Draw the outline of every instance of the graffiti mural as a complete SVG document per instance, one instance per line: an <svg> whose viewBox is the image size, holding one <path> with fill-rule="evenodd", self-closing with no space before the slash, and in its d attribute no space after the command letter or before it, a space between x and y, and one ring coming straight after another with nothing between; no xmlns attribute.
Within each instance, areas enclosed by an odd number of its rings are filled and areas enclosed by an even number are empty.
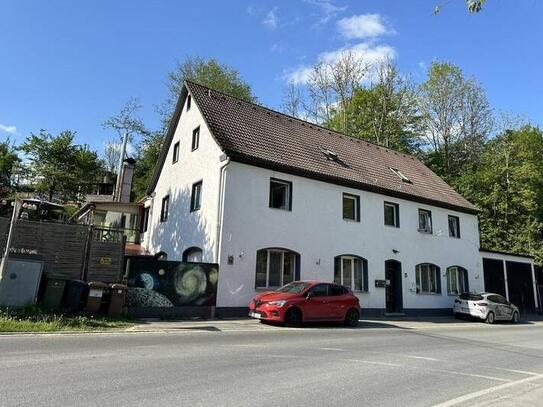
<svg viewBox="0 0 543 407"><path fill-rule="evenodd" d="M206 263L192 263L158 260L151 258L131 258L128 276L128 306L133 307L167 307L190 306L215 306L216 302L218 275L218 265Z"/></svg>

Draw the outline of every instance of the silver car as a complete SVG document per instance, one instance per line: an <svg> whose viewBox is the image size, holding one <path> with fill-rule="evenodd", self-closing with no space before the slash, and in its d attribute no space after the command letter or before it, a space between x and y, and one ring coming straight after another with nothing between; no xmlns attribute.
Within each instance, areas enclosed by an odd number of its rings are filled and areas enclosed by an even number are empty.
<svg viewBox="0 0 543 407"><path fill-rule="evenodd" d="M456 318L467 317L471 317L481 319L492 325L496 320L503 320L510 321L515 323L519 322L520 316L518 308L501 295L492 293L466 293L459 296L454 302L453 312Z"/></svg>

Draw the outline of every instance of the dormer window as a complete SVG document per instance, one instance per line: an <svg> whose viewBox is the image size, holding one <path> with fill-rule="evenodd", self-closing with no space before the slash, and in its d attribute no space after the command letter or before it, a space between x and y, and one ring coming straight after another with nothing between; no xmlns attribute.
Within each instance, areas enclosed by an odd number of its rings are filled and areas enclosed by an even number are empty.
<svg viewBox="0 0 543 407"><path fill-rule="evenodd" d="M411 183L411 180L403 173L399 170L394 168L390 168L392 172L396 174L402 181L407 183Z"/></svg>

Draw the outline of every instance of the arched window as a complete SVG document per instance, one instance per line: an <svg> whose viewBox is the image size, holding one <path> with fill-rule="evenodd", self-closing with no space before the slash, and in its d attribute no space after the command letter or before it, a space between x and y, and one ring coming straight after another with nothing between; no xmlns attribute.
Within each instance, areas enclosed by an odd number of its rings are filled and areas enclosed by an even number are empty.
<svg viewBox="0 0 543 407"><path fill-rule="evenodd" d="M257 251L256 262L255 288L272 288L279 287L296 280L300 278L299 270L300 258L299 254L288 249L280 248L265 248Z"/></svg>
<svg viewBox="0 0 543 407"><path fill-rule="evenodd" d="M428 263L424 263L416 265L416 286L418 294L441 294L441 283L440 268L436 265Z"/></svg>
<svg viewBox="0 0 543 407"><path fill-rule="evenodd" d="M349 288L353 291L368 291L368 283L367 260L359 256L353 255L342 255L334 257L334 282L345 286Z"/></svg>
<svg viewBox="0 0 543 407"><path fill-rule="evenodd" d="M202 262L202 258L203 254L202 250L198 247L190 247L184 251L182 256L183 262L197 263Z"/></svg>
<svg viewBox="0 0 543 407"><path fill-rule="evenodd" d="M466 269L462 267L458 266L452 266L447 269L447 290L449 295L457 295L469 292L469 288L468 273Z"/></svg>

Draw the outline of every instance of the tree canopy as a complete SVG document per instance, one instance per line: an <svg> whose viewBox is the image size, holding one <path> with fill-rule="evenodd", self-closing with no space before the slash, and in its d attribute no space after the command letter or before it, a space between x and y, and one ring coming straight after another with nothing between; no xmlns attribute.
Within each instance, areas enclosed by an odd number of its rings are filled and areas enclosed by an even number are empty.
<svg viewBox="0 0 543 407"><path fill-rule="evenodd" d="M44 193L51 202L55 197L63 201L76 199L78 194L87 192L90 183L97 182L103 173L102 164L98 158L97 153L91 150L85 145L74 145L75 132L68 130L62 132L55 137L44 130L40 130L39 134L30 134L19 148L26 154L28 161L28 168L30 172L30 179L33 183L37 192Z"/></svg>

